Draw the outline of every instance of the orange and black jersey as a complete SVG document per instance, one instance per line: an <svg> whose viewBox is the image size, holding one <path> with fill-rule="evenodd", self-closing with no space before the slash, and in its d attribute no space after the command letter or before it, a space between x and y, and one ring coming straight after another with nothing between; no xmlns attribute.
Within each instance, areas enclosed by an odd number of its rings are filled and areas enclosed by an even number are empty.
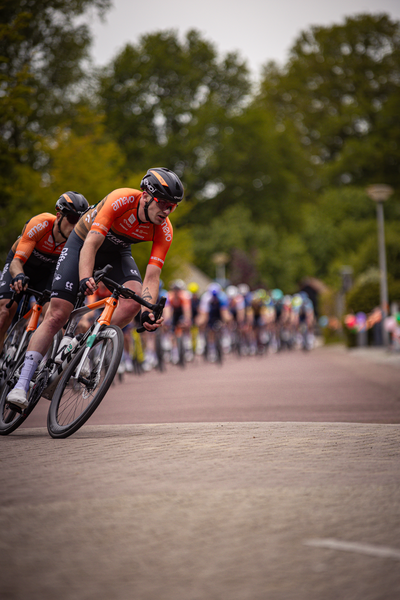
<svg viewBox="0 0 400 600"><path fill-rule="evenodd" d="M162 268L167 253L172 241L173 233L172 225L168 218L160 226L149 223L142 223L138 217L139 201L143 194L141 191L129 188L121 188L113 191L97 204L91 207L80 219L74 230L79 237L84 240L90 230L99 232L106 238L102 246L102 251L108 248L109 243L111 251L117 248L126 248L133 244L148 241L153 242L149 263Z"/></svg>
<svg viewBox="0 0 400 600"><path fill-rule="evenodd" d="M50 268L54 267L65 244L65 240L61 243L57 244L54 239L53 232L56 216L49 213L42 213L32 218L25 224L20 236L13 245L14 258L18 258L24 264L28 263L32 267L47 266Z"/></svg>

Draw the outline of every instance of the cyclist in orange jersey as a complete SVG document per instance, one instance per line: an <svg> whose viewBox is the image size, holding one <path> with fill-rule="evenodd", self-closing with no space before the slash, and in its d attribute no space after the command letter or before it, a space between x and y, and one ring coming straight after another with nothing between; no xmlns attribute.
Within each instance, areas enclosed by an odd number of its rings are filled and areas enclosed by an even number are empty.
<svg viewBox="0 0 400 600"><path fill-rule="evenodd" d="M97 204L91 207L79 221L59 257L53 281L50 305L43 322L32 336L18 383L8 396L8 400L22 407L27 405L26 397L30 382L39 363L49 347L54 336L67 321L74 306L79 290L89 296L97 289L92 275L94 270L109 264L113 265L112 279L141 295L147 301L155 303L158 296L160 275L173 235L172 226L168 218L183 198L183 185L175 173L165 168L153 168L148 170L141 183L141 191L129 188L122 188L113 191ZM112 322L122 328L134 319L141 306L134 301L121 298ZM132 256L131 245L146 241L153 241L150 256L143 283L137 266ZM163 323L163 317L156 321L154 315L146 309L141 310L141 323L147 331L154 331Z"/></svg>
<svg viewBox="0 0 400 600"><path fill-rule="evenodd" d="M25 224L21 233L8 254L4 268L0 278L0 353L2 349L5 335L17 310L17 303L13 303L10 309L5 308L14 291L21 292L27 285L27 277L29 277L30 287L39 291L50 289L57 261L72 230L89 205L84 196L76 192L65 192L57 201L55 207L58 214L42 213L32 218Z"/></svg>

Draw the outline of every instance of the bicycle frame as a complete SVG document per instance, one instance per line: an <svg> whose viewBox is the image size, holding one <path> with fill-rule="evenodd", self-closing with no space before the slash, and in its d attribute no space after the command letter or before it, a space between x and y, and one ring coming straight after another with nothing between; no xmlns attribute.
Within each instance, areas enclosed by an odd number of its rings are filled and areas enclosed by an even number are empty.
<svg viewBox="0 0 400 600"><path fill-rule="evenodd" d="M79 377L83 365L91 347L95 339L103 326L109 325L113 314L118 305L118 301L113 295L90 304L77 308L72 311L65 330L65 335L69 335L73 337L75 330L82 316L87 313L102 307L104 308L101 314L95 322L83 335L77 344L67 355L61 364L57 365L57 368L50 373L41 396L51 400L62 374L72 359L86 343L87 347L82 356L75 377ZM56 364L53 359L49 359L47 366L49 369Z"/></svg>
<svg viewBox="0 0 400 600"><path fill-rule="evenodd" d="M44 304L41 304L36 300L33 306L29 310L29 311L22 315L15 325L15 329L13 332L10 347L14 344L15 337L23 327L24 330L15 352L12 356L6 355L2 364L2 372L8 365L10 360L17 362L26 345L27 338L37 329L40 316L42 313ZM37 293L36 291L28 288L24 299L25 309L27 302L28 294L33 292ZM41 296L43 301L46 297L44 292ZM2 379L1 374L0 379Z"/></svg>
<svg viewBox="0 0 400 600"><path fill-rule="evenodd" d="M117 298L112 295L98 301L76 309L72 311L69 322L66 329L66 334L73 334L80 319L83 315L99 308L104 307L102 312L95 322L83 336L82 341L86 342L86 348L83 354L75 375L77 379L80 375L82 367L95 339L103 327L110 325L112 317L119 303ZM77 349L83 346L83 342L82 344L78 344Z"/></svg>
<svg viewBox="0 0 400 600"><path fill-rule="evenodd" d="M55 389L63 372L76 354L86 344L86 348L83 353L75 374L76 379L80 377L83 365L96 338L101 335L101 330L110 325L112 317L119 303L118 298L120 295L132 299L153 311L158 315L157 318L161 316L163 308L165 304L165 297L156 305L151 304L130 289L120 285L108 278L104 276L105 267L101 276L104 283L114 289L112 295L85 306L78 306L72 311L65 330L65 335L73 336L78 323L83 315L99 308L104 307L102 312L91 327L87 330L74 348L69 352L64 360L49 377L41 395L51 400ZM47 366L50 367L56 363L50 358ZM83 295L77 303L83 302Z"/></svg>

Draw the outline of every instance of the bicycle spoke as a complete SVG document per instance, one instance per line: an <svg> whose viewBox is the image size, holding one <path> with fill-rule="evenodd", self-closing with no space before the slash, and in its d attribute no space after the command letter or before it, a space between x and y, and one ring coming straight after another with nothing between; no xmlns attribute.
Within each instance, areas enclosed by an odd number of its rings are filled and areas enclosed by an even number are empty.
<svg viewBox="0 0 400 600"><path fill-rule="evenodd" d="M108 389L118 368L123 348L123 335L119 328L111 326L108 329L109 335L100 336L90 349L81 368L79 366L81 362L84 350L74 359L63 376L54 394L48 417L48 427L50 435L54 437L66 437L78 429L90 416L101 401Z"/></svg>

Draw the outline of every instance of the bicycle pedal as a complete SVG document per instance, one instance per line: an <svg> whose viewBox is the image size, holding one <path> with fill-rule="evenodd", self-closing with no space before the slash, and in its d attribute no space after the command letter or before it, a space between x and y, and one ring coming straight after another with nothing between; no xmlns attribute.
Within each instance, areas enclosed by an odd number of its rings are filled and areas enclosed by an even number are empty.
<svg viewBox="0 0 400 600"><path fill-rule="evenodd" d="M9 409L15 412L17 412L21 415L23 415L26 409L22 409L22 408L16 405L11 402L7 401L5 405L9 407Z"/></svg>

